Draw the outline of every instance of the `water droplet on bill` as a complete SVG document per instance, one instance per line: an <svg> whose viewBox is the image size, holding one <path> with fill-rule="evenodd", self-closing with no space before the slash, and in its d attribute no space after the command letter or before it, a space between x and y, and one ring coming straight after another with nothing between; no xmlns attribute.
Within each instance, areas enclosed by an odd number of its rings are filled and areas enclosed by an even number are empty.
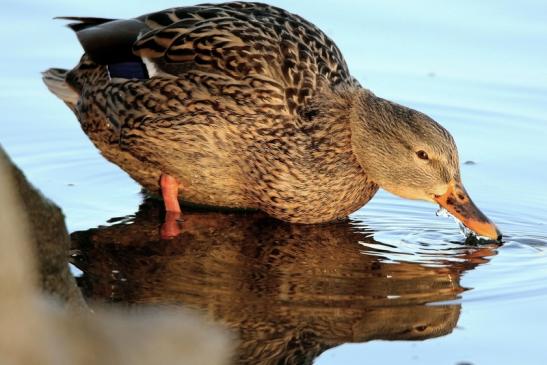
<svg viewBox="0 0 547 365"><path fill-rule="evenodd" d="M436 213L437 216L444 217L452 217L452 216L445 208L441 207L440 206Z"/></svg>

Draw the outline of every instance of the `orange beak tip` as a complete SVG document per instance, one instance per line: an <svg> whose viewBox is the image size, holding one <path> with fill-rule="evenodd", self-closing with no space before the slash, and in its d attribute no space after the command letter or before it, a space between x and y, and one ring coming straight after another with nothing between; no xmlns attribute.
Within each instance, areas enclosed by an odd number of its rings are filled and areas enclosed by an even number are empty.
<svg viewBox="0 0 547 365"><path fill-rule="evenodd" d="M458 222L460 227L460 231L466 236L465 244L482 244L492 242L498 243L502 243L503 236L497 227L493 223L494 232L492 232L488 235L481 234L470 229L460 222Z"/></svg>
<svg viewBox="0 0 547 365"><path fill-rule="evenodd" d="M480 240L495 241L501 241L502 235L496 225L486 218L483 220L468 219L464 218L461 221L461 225L465 226L466 230L463 232L467 236L475 236L475 238Z"/></svg>
<svg viewBox="0 0 547 365"><path fill-rule="evenodd" d="M477 234L470 234L466 236L464 243L465 245L474 246L482 246L491 244L496 245L498 248L503 242L501 238L497 239L493 239L488 237L476 235Z"/></svg>

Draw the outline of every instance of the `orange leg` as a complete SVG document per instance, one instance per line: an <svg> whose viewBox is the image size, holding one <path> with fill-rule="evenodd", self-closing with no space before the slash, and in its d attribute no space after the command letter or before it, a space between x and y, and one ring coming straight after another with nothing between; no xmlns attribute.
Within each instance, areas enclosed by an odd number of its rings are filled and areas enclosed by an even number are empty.
<svg viewBox="0 0 547 365"><path fill-rule="evenodd" d="M160 178L160 186L165 206L166 214L165 221L161 229L161 238L165 239L174 238L180 234L180 229L178 221L181 215L181 211L178 199L179 182L173 177L163 173Z"/></svg>

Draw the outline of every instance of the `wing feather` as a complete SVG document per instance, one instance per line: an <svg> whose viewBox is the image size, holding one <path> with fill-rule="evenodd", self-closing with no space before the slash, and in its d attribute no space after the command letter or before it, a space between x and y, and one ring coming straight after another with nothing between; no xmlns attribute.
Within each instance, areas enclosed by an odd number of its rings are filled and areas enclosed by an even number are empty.
<svg viewBox="0 0 547 365"><path fill-rule="evenodd" d="M278 85L280 94L284 94L288 110L293 112L308 101L322 87L333 87L342 83L355 83L338 48L323 32L305 19L279 8L259 3L233 2L220 4L211 4L174 8L127 20L113 20L98 18L67 18L80 22L70 25L77 33L79 40L93 61L103 64L126 61L136 56L143 58L146 65L151 64L155 71L180 77L189 77L188 73L197 72L226 76L237 82L251 82L258 79L261 84Z"/></svg>

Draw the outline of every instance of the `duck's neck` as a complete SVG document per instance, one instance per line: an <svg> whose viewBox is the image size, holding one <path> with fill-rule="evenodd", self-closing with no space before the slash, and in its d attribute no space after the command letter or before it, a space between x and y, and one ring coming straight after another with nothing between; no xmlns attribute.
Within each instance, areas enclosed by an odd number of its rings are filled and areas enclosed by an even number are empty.
<svg viewBox="0 0 547 365"><path fill-rule="evenodd" d="M351 109L349 116L349 122L351 130L351 138L352 148L358 161L370 180L384 188L388 188L392 179L390 170L384 162L392 158L401 144L398 131L401 119L399 114L404 113L407 108L376 96L368 90L361 89L352 94Z"/></svg>

